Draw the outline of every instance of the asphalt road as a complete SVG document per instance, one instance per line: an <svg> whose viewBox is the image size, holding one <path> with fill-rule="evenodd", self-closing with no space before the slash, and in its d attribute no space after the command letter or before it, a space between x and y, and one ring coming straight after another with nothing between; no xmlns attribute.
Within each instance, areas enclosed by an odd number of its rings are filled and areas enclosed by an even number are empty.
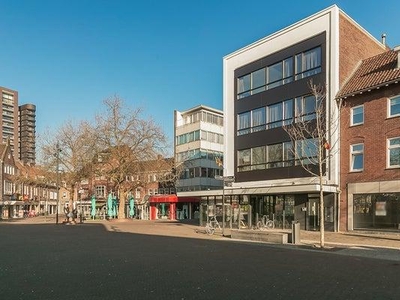
<svg viewBox="0 0 400 300"><path fill-rule="evenodd" d="M12 224L2 223L0 227L0 299L179 299L399 299L400 291L398 276L400 272L400 263L394 261L339 255L335 255L334 250L313 250L264 244L141 234L113 231L107 231L103 225L92 223L74 226L47 224Z"/></svg>

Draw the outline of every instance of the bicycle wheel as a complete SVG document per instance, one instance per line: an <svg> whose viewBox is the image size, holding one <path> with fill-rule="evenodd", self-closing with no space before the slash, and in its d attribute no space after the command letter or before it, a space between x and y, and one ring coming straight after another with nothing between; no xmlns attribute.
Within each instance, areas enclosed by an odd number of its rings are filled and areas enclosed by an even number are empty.
<svg viewBox="0 0 400 300"><path fill-rule="evenodd" d="M257 229L262 230L262 231L266 229L266 225L265 227L262 221L258 221L256 227L257 225Z"/></svg>
<svg viewBox="0 0 400 300"><path fill-rule="evenodd" d="M213 235L215 231L215 228L211 226L208 224L207 224L205 228L207 234L209 235Z"/></svg>
<svg viewBox="0 0 400 300"><path fill-rule="evenodd" d="M274 227L274 222L272 220L268 220L265 225L265 227L269 229L273 229Z"/></svg>

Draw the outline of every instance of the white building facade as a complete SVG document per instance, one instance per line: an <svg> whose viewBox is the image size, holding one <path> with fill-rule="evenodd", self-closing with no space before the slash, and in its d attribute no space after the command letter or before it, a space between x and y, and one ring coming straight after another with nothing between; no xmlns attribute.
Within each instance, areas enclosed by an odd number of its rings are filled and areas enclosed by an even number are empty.
<svg viewBox="0 0 400 300"><path fill-rule="evenodd" d="M178 178L176 185L176 190L179 195L199 195L198 191L207 191L222 189L222 182L214 177L222 176L223 168L215 161L223 161L223 151L224 147L223 142L223 112L219 110L201 105L185 111L174 111L174 145L175 161Z"/></svg>
<svg viewBox="0 0 400 300"><path fill-rule="evenodd" d="M335 98L340 87L361 58L383 50L384 46L380 43L342 11L334 5L232 53L223 58L223 94L225 121L224 158L225 176L234 176L235 182L224 190L230 204L238 208L245 226L251 227L259 216L267 215L271 218L279 220L283 227L295 220L301 223L301 229L314 230L319 229L319 191L318 178L305 171L295 158L293 148L297 151L298 146L293 143L283 127L295 123L298 118L315 118L315 99L311 93L309 82L324 87L326 93L325 102L326 123L332 148L326 154L329 158L324 167L323 189L325 206L325 229L336 230L338 226L340 201L339 194L339 141L339 111ZM358 44L353 43L356 37Z"/></svg>

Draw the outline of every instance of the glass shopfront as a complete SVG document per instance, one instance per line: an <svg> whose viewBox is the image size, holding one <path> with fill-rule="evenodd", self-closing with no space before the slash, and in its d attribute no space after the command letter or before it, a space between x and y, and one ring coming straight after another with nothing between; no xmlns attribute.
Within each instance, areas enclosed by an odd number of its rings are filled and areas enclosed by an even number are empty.
<svg viewBox="0 0 400 300"><path fill-rule="evenodd" d="M354 210L354 229L400 229L400 193L386 193L384 194L354 194L353 198Z"/></svg>
<svg viewBox="0 0 400 300"><path fill-rule="evenodd" d="M269 219L274 221L274 227L278 229L287 229L291 228L291 224L294 219L294 210L295 200L294 195L252 195L250 201L253 208L252 215L253 225L257 224L258 220L265 216Z"/></svg>

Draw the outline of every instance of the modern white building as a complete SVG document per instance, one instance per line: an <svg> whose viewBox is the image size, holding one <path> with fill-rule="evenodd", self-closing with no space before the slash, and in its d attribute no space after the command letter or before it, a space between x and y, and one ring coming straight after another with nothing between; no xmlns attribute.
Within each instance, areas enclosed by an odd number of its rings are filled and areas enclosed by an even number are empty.
<svg viewBox="0 0 400 300"><path fill-rule="evenodd" d="M283 127L295 125L301 119L316 120L315 104L317 99L311 94L309 82L324 87L326 94L325 104L325 118L332 147L322 155L330 157L324 165L323 189L325 206L325 229L330 230L337 230L340 201L339 176L339 126L339 113L335 96L360 60L383 51L386 47L377 40L335 5L321 11L230 54L223 58L223 91L225 140L224 163L226 176L234 176L235 182L224 190L229 204L240 209L244 214L244 223L250 227L258 216L267 215L288 223L294 220L299 221L302 229L317 230L319 226L319 191L318 178L309 174L300 164L297 155L302 143L315 142L306 140L293 142ZM307 151L312 152L317 148L310 147Z"/></svg>
<svg viewBox="0 0 400 300"><path fill-rule="evenodd" d="M174 151L175 161L178 178L176 185L176 190L178 195L189 196L197 196L199 191L208 191L222 189L222 181L214 178L223 175L223 169L222 165L218 165L217 161L223 162L223 151L224 147L223 142L223 112L219 110L201 105L185 111L174 111Z"/></svg>

